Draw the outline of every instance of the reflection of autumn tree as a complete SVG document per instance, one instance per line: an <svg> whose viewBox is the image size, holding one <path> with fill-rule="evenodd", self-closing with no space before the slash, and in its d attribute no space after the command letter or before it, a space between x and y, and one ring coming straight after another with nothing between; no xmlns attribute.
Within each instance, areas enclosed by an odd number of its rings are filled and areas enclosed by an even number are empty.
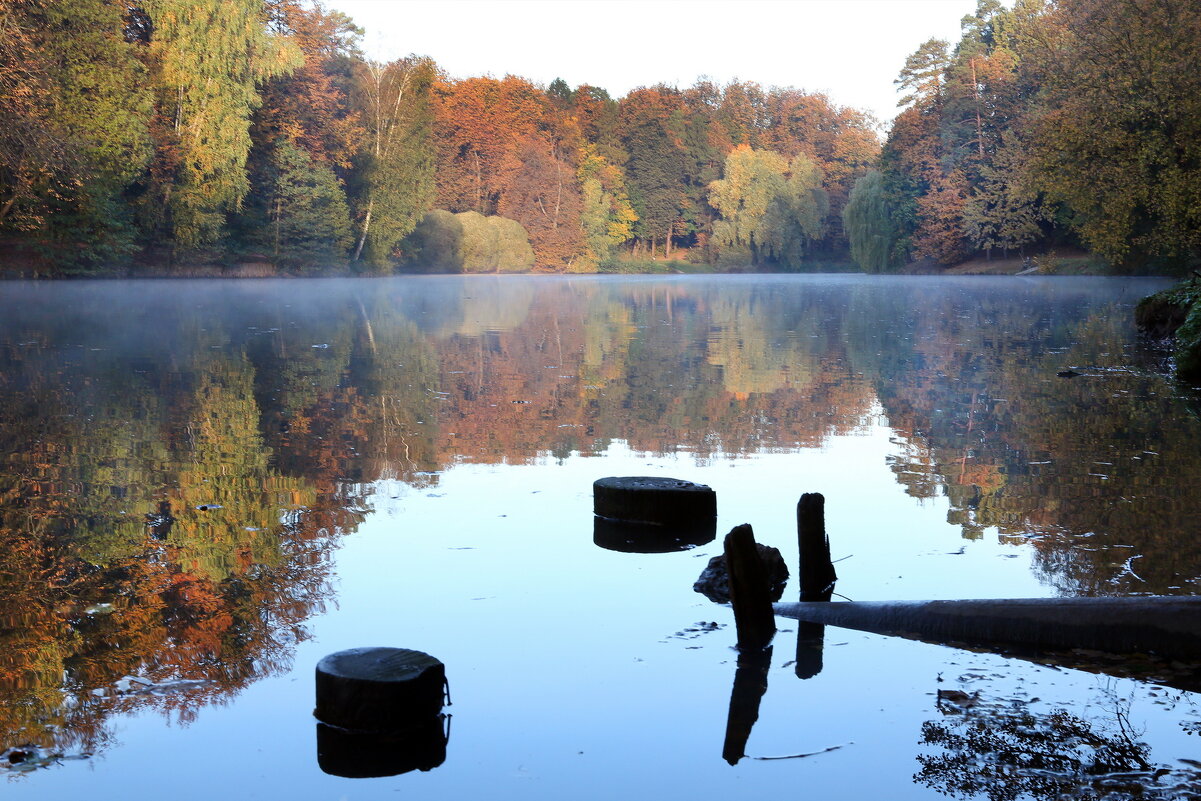
<svg viewBox="0 0 1201 801"><path fill-rule="evenodd" d="M1070 594L1181 591L1188 579L1201 575L1201 559L1193 549L1179 548L1179 533L1201 527L1201 511L1191 487L1201 480L1201 425L1180 412L1172 389L1154 371L1138 368L1140 352L1119 344L1132 340L1128 314L1082 292L1075 299L1081 310L1069 320L1054 302L1035 293L1008 293L985 297L944 292L919 298L907 293L887 301L907 308L874 313L891 322L889 330L857 330L850 338L857 367L878 372L878 394L901 444L891 467L912 494L927 498L945 492L951 503L950 519L973 539L992 526L1001 538L1035 539L1037 560L1047 581ZM1071 365L1081 375L1067 379L1056 374Z"/></svg>
<svg viewBox="0 0 1201 801"><path fill-rule="evenodd" d="M914 780L952 798L986 798L990 801L1089 799L1110 798L1139 798L1166 801L1194 796L1201 787L1201 773L1152 763L1149 746L1138 741L1120 704L1113 707L1113 720L1085 720L1063 709L1038 714L1020 700L994 704L982 702L976 694L969 698L967 711L948 704L942 719L923 722L921 744L933 749L916 757L921 766Z"/></svg>
<svg viewBox="0 0 1201 801"><path fill-rule="evenodd" d="M273 543L258 534L278 524L280 510L303 505L307 499L297 485L272 475L259 431L259 410L253 395L253 368L245 358L235 356L200 365L177 447L184 452L177 478L178 488L170 491L174 521L169 541L179 549L176 555L191 576L217 582L245 572L253 565L276 566L283 557ZM178 587L183 599L204 592L199 585Z"/></svg>
<svg viewBox="0 0 1201 801"><path fill-rule="evenodd" d="M625 371L629 355L629 347L637 329L633 321L632 310L617 298L606 296L598 302L589 303L583 323L585 343L582 357L581 378L585 387L602 385L606 382L618 379Z"/></svg>
<svg viewBox="0 0 1201 801"><path fill-rule="evenodd" d="M146 407L134 391L107 405L96 385L75 375L83 355L66 348L51 349L48 363L9 344L0 351L0 567L0 598L5 611L0 622L0 691L7 702L0 705L0 732L40 731L43 725L62 725L77 716L68 701L72 693L63 680L65 666L87 645L74 624L89 604L105 597L96 584L103 582L103 564L127 558L133 551L129 543L144 534L141 519L120 514L128 506L126 475L139 484L150 477L139 469L163 454L164 449L146 448L150 462L139 461L137 444L154 427L146 421Z"/></svg>
<svg viewBox="0 0 1201 801"><path fill-rule="evenodd" d="M788 385L804 388L818 377L821 371L820 357L826 352L825 341L815 348L812 341L800 341L799 336L824 338L830 333L814 323L819 310L809 307L803 319L791 315L782 319L778 309L771 308L770 293L764 292L729 298L717 298L713 307L707 361L721 367L723 384L731 392L745 397L754 392L770 392Z"/></svg>
<svg viewBox="0 0 1201 801"><path fill-rule="evenodd" d="M1006 431L1023 432L1024 464L1010 457L1006 466L1011 490L983 508L987 521L1019 521L1023 516L1018 505L1031 509L1019 530L1043 536L1036 553L1049 582L1075 593L1164 592L1201 573L1201 562L1193 549L1180 547L1179 532L1201 529L1201 512L1194 489L1201 479L1197 455L1201 446L1201 424L1180 413L1168 384L1154 372L1129 369L1130 355L1113 347L1126 336L1122 319L1099 311L1071 330L1071 344L1064 353L1042 353L1032 366L1034 374L1050 375L1063 364L1079 365L1085 376L1068 382L1030 381L1030 373L1005 373L1010 398L1002 422Z"/></svg>
<svg viewBox="0 0 1201 801"><path fill-rule="evenodd" d="M417 474L441 469L433 445L439 426L437 384L438 368L436 354L416 326L395 311L385 298L377 297L369 310L359 309L362 314L355 348L347 370L348 383L358 392L357 417L360 423L353 440L355 453L361 461L363 479L396 478L417 485L424 480Z"/></svg>
<svg viewBox="0 0 1201 801"><path fill-rule="evenodd" d="M355 485L354 495L365 491L360 485L385 477L417 482L416 473L438 469L431 451L437 424L435 409L436 366L423 334L396 309L394 298L382 293L361 293L314 313L313 325L298 329L282 325L251 345L251 358L256 366L256 394L264 405L261 425L273 450L274 463L283 474L305 477L317 486L319 497L310 509L326 518L350 507L349 486ZM323 527L353 527L357 522L327 519Z"/></svg>
<svg viewBox="0 0 1201 801"><path fill-rule="evenodd" d="M470 293L460 299L461 313L448 321L454 327L444 326L442 332L470 336L483 335L490 331L506 331L515 329L525 322L536 294L533 285L527 282L514 283L481 278L481 285L469 288Z"/></svg>
<svg viewBox="0 0 1201 801"><path fill-rule="evenodd" d="M837 328L820 309L827 297L783 297L734 287L697 292L669 284L629 285L618 290L594 283L546 286L515 329L452 336L441 344L444 400L441 417L445 452L482 460L524 461L545 453L598 452L619 439L637 450L659 453L686 452L702 457L818 444L830 434L856 426L871 404L866 385L846 372L844 356L835 345ZM791 331L785 338L773 338L769 331Z"/></svg>
<svg viewBox="0 0 1201 801"><path fill-rule="evenodd" d="M217 289L144 286L131 303L101 287L58 287L53 309L30 299L0 319L0 695L0 731L59 729L38 736L59 746L101 743L111 710L151 705L187 717L203 699L226 698L255 677L286 668L306 618L322 608L330 547L359 524L377 479L421 485L455 460L514 463L602 452L617 441L637 452L707 458L815 447L862 424L880 402L898 443L891 467L910 493L924 499L945 492L964 534L1035 540L1039 567L1064 592L1179 591L1201 571L1197 549L1179 546L1179 532L1201 529L1194 487L1201 483L1201 422L1178 415L1170 391L1154 373L1127 369L1138 354L1113 347L1127 337L1108 293L1085 290L1047 294L1038 289L917 282L865 285L833 277L815 281L541 280L481 277L305 284L282 295L251 282ZM155 682L202 678L206 683L174 697L117 690L127 674ZM1068 365L1087 375L1066 380L1054 374Z"/></svg>
<svg viewBox="0 0 1201 801"><path fill-rule="evenodd" d="M56 750L94 750L107 740L105 722L113 712L151 706L188 720L203 701L227 697L258 677L288 669L294 644L305 636L302 622L324 603L329 541L357 520L342 514L343 528L318 529L312 510L323 504L304 478L279 475L262 440L253 366L216 322L197 325L192 315L179 315L132 360L121 335L111 339L99 318L112 310L66 307L62 331L48 330L35 348L15 348L9 329L0 333L0 546L0 601L7 612L0 623L0 725L4 745L30 741ZM164 682L190 680L185 693L151 691ZM90 334L93 350L72 347L73 338ZM191 350L175 351L176 335L193 339Z"/></svg>
<svg viewBox="0 0 1201 801"><path fill-rule="evenodd" d="M557 301L529 306L533 298L522 298L520 324L513 330L498 330L499 326L479 326L485 320L503 320L494 316L478 316L489 311L486 305L464 306L464 322L438 345L441 373L438 417L444 436L440 443L440 459L445 462L457 455L479 462L525 462L547 451L561 450L567 430L556 426L578 424L578 406L571 401L577 396L579 361L583 336L579 323L582 312L580 301L568 289L553 292Z"/></svg>

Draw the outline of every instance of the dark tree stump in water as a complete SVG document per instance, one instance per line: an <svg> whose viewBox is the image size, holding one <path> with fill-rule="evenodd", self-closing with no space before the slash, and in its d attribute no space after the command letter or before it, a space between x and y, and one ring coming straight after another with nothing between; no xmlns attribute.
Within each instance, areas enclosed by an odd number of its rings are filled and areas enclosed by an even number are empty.
<svg viewBox="0 0 1201 801"><path fill-rule="evenodd" d="M713 519L716 515L716 494L710 487L683 480L659 477L608 477L594 481L594 514L608 519L668 526L686 526Z"/></svg>
<svg viewBox="0 0 1201 801"><path fill-rule="evenodd" d="M414 650L382 647L368 647L342 651L324 657L316 667L316 717L323 722L350 730L392 731L404 728L419 720L433 718L441 712L445 695L446 680L444 664L428 654Z"/></svg>
<svg viewBox="0 0 1201 801"><path fill-rule="evenodd" d="M729 573L729 590L737 631L737 643L740 651L760 650L768 646L776 631L774 616L766 572L758 554L752 528L749 524L742 524L731 530L726 536L724 543L726 562Z"/></svg>
<svg viewBox="0 0 1201 801"><path fill-rule="evenodd" d="M830 599L837 576L831 560L829 541L825 530L824 513L824 496L819 493L805 493L800 498L797 508L800 589L802 601L824 601Z"/></svg>

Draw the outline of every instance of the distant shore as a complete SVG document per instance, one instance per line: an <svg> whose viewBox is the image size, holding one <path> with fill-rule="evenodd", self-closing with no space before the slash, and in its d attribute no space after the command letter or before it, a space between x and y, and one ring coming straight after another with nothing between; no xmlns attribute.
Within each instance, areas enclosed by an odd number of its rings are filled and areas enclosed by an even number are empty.
<svg viewBox="0 0 1201 801"><path fill-rule="evenodd" d="M66 272L34 255L17 251L0 258L0 280L148 279L261 278L370 277L344 264L324 269L293 270L260 258L236 261L171 264L140 258L132 260L127 268L111 268L85 272ZM890 274L911 275L1103 275L1148 273L1116 273L1107 261L1085 251L1075 250L1023 256L975 258L949 267L929 260L913 262ZM527 275L608 275L742 274L760 273L752 268L673 259L613 261L591 270L567 273L536 269L521 273L504 273ZM812 262L812 268L797 273L862 273L850 259L819 259ZM430 273L410 271L393 273L397 275L461 274L471 273Z"/></svg>

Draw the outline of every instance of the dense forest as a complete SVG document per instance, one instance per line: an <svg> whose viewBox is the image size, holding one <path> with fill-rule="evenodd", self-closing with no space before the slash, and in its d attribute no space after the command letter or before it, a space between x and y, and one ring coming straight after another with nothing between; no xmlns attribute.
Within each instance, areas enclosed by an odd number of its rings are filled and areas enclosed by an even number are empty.
<svg viewBox="0 0 1201 801"><path fill-rule="evenodd" d="M1201 257L1201 7L1191 0L1014 0L980 0L956 44L930 39L898 67L902 110L882 143L878 122L819 93L741 82L643 86L618 99L597 86L537 85L518 76L450 78L427 56L374 63L359 48L363 33L347 16L305 0L0 0L0 236L7 268L47 275L140 269L190 274L202 267L250 272L585 272L687 263L732 270L810 270L841 261L871 272L942 268L972 259L1087 251L1124 270L1183 269Z"/></svg>

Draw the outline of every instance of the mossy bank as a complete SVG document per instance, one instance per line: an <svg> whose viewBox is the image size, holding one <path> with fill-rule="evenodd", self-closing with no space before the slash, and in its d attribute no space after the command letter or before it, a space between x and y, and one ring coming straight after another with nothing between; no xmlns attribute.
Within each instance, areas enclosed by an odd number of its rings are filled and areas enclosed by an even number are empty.
<svg viewBox="0 0 1201 801"><path fill-rule="evenodd" d="M1192 382L1201 381L1201 275L1195 274L1177 286L1145 298L1138 304L1135 314L1136 323L1143 332L1162 337L1171 336L1175 337L1175 352L1176 374L1179 379Z"/></svg>

